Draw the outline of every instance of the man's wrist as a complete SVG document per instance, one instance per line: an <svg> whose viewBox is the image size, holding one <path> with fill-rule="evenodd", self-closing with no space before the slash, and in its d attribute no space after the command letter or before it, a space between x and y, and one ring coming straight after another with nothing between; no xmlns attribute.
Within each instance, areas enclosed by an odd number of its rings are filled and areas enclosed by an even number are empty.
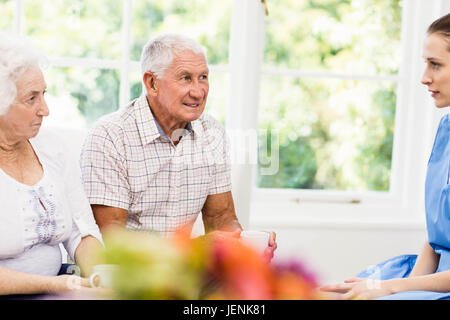
<svg viewBox="0 0 450 320"><path fill-rule="evenodd" d="M227 228L228 230L226 231L232 231L232 232L237 230L241 230L242 231L243 229L238 220L236 219L232 220L228 225Z"/></svg>

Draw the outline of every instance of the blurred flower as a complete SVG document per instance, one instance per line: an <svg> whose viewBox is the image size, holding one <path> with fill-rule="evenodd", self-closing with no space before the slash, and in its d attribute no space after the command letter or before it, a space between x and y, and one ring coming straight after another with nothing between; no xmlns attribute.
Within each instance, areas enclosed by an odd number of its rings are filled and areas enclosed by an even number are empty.
<svg viewBox="0 0 450 320"><path fill-rule="evenodd" d="M268 263L261 254L242 244L238 239L208 236L190 239L190 235L185 229L178 232L171 238L160 238L152 235L121 230L112 232L105 236L106 249L101 256L102 263L115 264L119 266L113 285L118 299L224 299L243 300L248 299L257 300L280 299L319 299L315 276L305 268L304 264L296 260L280 263Z"/></svg>

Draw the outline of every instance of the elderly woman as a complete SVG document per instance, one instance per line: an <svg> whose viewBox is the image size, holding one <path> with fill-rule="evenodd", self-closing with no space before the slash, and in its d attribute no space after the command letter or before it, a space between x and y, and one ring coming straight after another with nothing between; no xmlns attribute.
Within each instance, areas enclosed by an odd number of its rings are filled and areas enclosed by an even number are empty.
<svg viewBox="0 0 450 320"><path fill-rule="evenodd" d="M67 158L63 145L52 132L39 132L44 118L50 114L45 100L46 84L39 65L42 61L42 56L24 41L4 34L0 34L0 199L1 207L0 213L0 294L22 294L58 292L90 285L86 279L77 276L57 275L63 262L59 244L63 244L69 255L81 269L84 276L91 273L90 252L102 247L101 236L84 193L79 176L76 161Z"/></svg>

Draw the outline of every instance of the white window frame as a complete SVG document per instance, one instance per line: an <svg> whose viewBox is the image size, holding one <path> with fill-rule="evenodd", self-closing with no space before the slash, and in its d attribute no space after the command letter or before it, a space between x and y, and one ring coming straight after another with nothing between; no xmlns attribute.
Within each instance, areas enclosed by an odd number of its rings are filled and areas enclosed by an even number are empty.
<svg viewBox="0 0 450 320"><path fill-rule="evenodd" d="M121 41L122 48L120 59L105 59L64 57L48 56L50 66L55 67L74 67L91 68L111 70L117 70L120 74L120 81L119 104L121 107L130 101L130 89L131 85L129 77L130 73L134 71L140 71L140 65L139 61L131 60L130 54L132 45L131 40L131 28L133 9L133 0L122 0L122 18ZM14 6L13 33L20 35L24 35L24 24L26 23L24 15L24 4L25 0L14 0ZM229 65L212 65L209 70L213 73L229 73Z"/></svg>
<svg viewBox="0 0 450 320"><path fill-rule="evenodd" d="M231 83L232 105L230 103L228 128L246 130L250 129L258 130L257 118L259 101L259 80L261 74L276 75L301 78L329 78L373 81L388 80L398 84L390 191L386 192L352 192L319 190L269 189L257 188L254 181L257 169L255 165L236 165L233 172L234 187L241 198L243 213L248 212L248 224L268 227L304 225L336 226L385 227L391 226L422 229L424 225L424 184L427 162L437 124L442 112L437 111L420 80L424 65L421 55L423 38L427 27L433 20L449 11L449 4L442 0L421 1L417 0L404 0L402 24L402 61L398 75L373 76L324 72L306 72L262 67L264 40L264 10L260 0L234 0L230 47ZM238 21L246 21L244 25Z"/></svg>
<svg viewBox="0 0 450 320"><path fill-rule="evenodd" d="M301 225L340 226L404 226L408 228L423 228L423 192L426 164L437 124L442 113L435 109L423 86L419 83L423 67L421 55L423 36L427 26L436 18L450 11L450 4L443 0L404 0L402 31L402 64L398 75L371 76L325 72L307 72L263 67L264 31L265 10L260 0L232 0L232 11L228 65L210 66L211 72L230 73L230 103L228 107L226 125L228 130L258 130L258 111L261 74L307 78L323 78L352 79L370 81L387 80L397 82L399 87L397 97L391 187L389 192L347 192L316 190L256 189L256 166L251 164L234 164L232 174L236 209L243 225L247 226L251 222L272 227ZM129 72L139 70L139 62L130 60L130 30L133 0L123 0L122 55L120 60L71 58L67 57L50 57L50 65L61 67L87 67L120 70L120 105L124 105L130 98ZM23 35L24 15L24 0L14 0L14 11L13 32ZM268 2L269 10L274 3Z"/></svg>

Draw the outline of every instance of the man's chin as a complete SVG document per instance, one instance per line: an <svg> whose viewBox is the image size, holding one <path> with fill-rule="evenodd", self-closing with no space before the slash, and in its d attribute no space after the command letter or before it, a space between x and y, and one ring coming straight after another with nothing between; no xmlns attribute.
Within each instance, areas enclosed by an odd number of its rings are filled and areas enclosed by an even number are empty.
<svg viewBox="0 0 450 320"><path fill-rule="evenodd" d="M183 114L183 120L187 122L190 122L196 120L201 116L203 112L203 108L194 109L193 107L193 110L189 110Z"/></svg>

